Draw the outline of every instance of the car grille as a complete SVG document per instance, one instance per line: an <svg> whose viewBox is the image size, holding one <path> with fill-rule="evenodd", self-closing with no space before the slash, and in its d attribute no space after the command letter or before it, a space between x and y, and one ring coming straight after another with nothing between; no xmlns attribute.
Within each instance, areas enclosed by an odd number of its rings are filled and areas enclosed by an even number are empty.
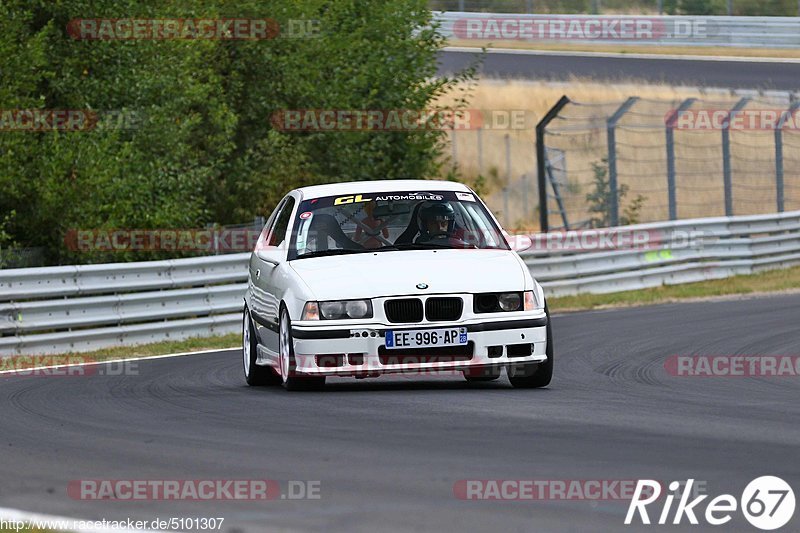
<svg viewBox="0 0 800 533"><path fill-rule="evenodd" d="M460 361L468 361L473 358L474 348L474 344L471 340L467 345L433 348L397 349L388 349L383 346L379 347L378 352L379 360L382 365L393 365L402 364L407 365L423 363L434 363Z"/></svg>
<svg viewBox="0 0 800 533"><path fill-rule="evenodd" d="M389 300L385 302L384 307L388 321L394 323L406 323L421 322L423 318L423 306L421 300L416 298L411 298L407 299L401 299Z"/></svg>
<svg viewBox="0 0 800 533"><path fill-rule="evenodd" d="M463 308L463 301L461 298L449 297L434 297L427 300L425 306L425 312L427 320L432 321L451 321L458 320L461 316Z"/></svg>

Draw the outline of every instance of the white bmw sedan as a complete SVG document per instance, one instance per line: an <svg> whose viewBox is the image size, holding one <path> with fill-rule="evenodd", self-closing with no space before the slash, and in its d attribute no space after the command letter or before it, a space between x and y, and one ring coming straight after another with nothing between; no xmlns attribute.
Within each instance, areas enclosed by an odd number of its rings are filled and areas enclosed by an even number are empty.
<svg viewBox="0 0 800 533"><path fill-rule="evenodd" d="M553 372L552 333L542 288L532 277L523 261L509 246L496 219L475 192L463 184L443 181L404 180L343 183L305 187L289 192L271 215L250 258L248 287L243 316L243 358L245 379L249 385L281 384L289 390L321 389L327 376L373 377L396 372L433 373L459 372L469 381L496 380L504 367L514 387L531 388L548 386Z"/></svg>

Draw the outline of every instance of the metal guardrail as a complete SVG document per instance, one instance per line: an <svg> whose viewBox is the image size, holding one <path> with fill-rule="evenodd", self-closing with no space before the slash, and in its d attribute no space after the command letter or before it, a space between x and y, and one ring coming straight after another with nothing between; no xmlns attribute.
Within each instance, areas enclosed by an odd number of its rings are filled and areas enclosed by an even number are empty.
<svg viewBox="0 0 800 533"><path fill-rule="evenodd" d="M0 270L0 356L18 354L45 354L87 351L107 347L239 332L249 253L154 262ZM692 282L800 265L800 211L779 214L709 218L645 224L600 230L533 235L534 245L520 254L549 297L587 292L602 293ZM571 247L570 243L626 242L631 245L619 250L598 246Z"/></svg>
<svg viewBox="0 0 800 533"><path fill-rule="evenodd" d="M504 41L579 42L598 44L625 44L646 45L748 47L775 48L800 48L800 17L667 16L595 15L547 15L467 12L435 12L435 20L440 23L443 35L451 39L489 41L501 46Z"/></svg>
<svg viewBox="0 0 800 533"><path fill-rule="evenodd" d="M246 285L248 253L234 254L162 261L0 270L0 356L11 354L44 354L87 351L113 346L139 344L237 332L241 326L241 310Z"/></svg>

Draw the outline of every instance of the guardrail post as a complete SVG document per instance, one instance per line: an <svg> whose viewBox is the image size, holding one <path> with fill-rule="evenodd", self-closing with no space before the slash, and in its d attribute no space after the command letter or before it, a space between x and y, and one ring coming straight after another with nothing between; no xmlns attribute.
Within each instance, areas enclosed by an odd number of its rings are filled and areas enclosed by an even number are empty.
<svg viewBox="0 0 800 533"><path fill-rule="evenodd" d="M697 98L688 98L681 103L677 110L674 111L667 120L665 129L666 141L667 170L668 192L669 220L677 220L675 163L674 142L674 130L675 124L681 113L685 111L694 104Z"/></svg>
<svg viewBox="0 0 800 533"><path fill-rule="evenodd" d="M540 231L545 233L549 231L548 209L547 202L545 152L545 131L547 126L570 101L568 97L564 94L559 100L545 115L539 122L536 127L536 143L537 173L540 219Z"/></svg>
<svg viewBox="0 0 800 533"><path fill-rule="evenodd" d="M722 133L723 178L724 185L725 211L725 216L733 216L732 181L730 159L730 122L735 113L744 108L750 100L750 97L744 97L738 101L734 107L729 111L728 115L723 124Z"/></svg>
<svg viewBox="0 0 800 533"><path fill-rule="evenodd" d="M774 132L775 154L776 176L776 192L777 212L784 212L784 176L783 153L783 140L782 129L790 116L800 108L800 101L793 101L790 106L789 109L782 114L777 124Z"/></svg>
<svg viewBox="0 0 800 533"><path fill-rule="evenodd" d="M618 122L623 116L635 103L640 98L636 97L629 97L615 112L607 121L608 164L609 192L609 211L610 225L613 227L619 225L619 205L617 175L616 158L616 148L615 129Z"/></svg>

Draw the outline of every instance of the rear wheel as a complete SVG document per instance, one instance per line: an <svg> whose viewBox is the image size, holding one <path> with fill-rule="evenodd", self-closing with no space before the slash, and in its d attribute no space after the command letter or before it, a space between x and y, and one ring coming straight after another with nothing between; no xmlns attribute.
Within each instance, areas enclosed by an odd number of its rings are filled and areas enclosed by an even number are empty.
<svg viewBox="0 0 800 533"><path fill-rule="evenodd" d="M257 354L257 345L255 331L250 316L249 310L245 308L243 314L242 344L244 373L247 384L251 386L274 385L280 383L279 378L269 366L260 366L256 364Z"/></svg>
<svg viewBox="0 0 800 533"><path fill-rule="evenodd" d="M291 334L291 322L287 310L283 307L281 310L279 331L280 331L279 347L280 353L280 371L281 381L285 390L296 391L323 390L325 383L325 377L296 375L296 363L294 351L294 343Z"/></svg>
<svg viewBox="0 0 800 533"><path fill-rule="evenodd" d="M540 363L514 364L513 363L508 366L507 373L512 386L516 388L539 388L547 386L551 381L553 373L553 341L551 321L547 307L545 307L547 322L546 330L547 334L547 343L546 350L547 360Z"/></svg>

